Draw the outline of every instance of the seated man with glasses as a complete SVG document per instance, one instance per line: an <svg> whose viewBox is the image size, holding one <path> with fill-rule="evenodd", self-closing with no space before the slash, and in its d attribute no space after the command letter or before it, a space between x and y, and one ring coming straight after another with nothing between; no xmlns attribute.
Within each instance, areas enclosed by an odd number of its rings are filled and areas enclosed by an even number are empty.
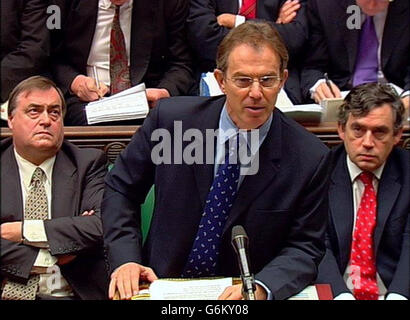
<svg viewBox="0 0 410 320"><path fill-rule="evenodd" d="M230 31L219 46L215 76L225 96L209 97L177 97L161 100L151 112L128 146L118 158L113 169L106 178L106 187L102 205L102 217L105 243L111 276L109 294L112 299L116 290L122 299L128 299L138 292L141 280L151 282L160 277L175 277L192 278L222 276L240 276L240 270L231 241L231 230L236 225L242 225L248 234L251 271L255 276L256 299L285 299L301 291L316 278L317 267L324 253L324 235L328 208L326 197L329 157L328 149L313 135L275 108L277 97L287 78L288 52L276 29L266 22L249 21ZM155 187L155 207L149 232L146 241L142 243L139 214L140 206L153 183ZM220 299L242 299L242 285L229 286L221 295ZM250 154L250 163L242 157L241 148ZM226 152L227 141L231 148Z"/></svg>

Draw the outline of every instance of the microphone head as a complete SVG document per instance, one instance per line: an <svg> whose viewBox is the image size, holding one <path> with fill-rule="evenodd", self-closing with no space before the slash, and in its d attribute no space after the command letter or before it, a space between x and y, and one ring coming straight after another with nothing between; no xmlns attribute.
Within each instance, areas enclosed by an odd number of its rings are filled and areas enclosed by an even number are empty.
<svg viewBox="0 0 410 320"><path fill-rule="evenodd" d="M248 238L246 232L242 226L241 225L237 225L232 228L231 240L234 241L234 239L239 237L243 237L247 239Z"/></svg>

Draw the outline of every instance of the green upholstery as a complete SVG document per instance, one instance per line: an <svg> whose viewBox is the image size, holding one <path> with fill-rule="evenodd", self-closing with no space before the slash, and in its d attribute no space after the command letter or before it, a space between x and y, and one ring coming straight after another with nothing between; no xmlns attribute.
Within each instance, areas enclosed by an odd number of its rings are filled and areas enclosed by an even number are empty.
<svg viewBox="0 0 410 320"><path fill-rule="evenodd" d="M155 201L155 196L154 185L153 185L147 195L145 201L141 206L141 232L142 230L143 243L144 243L148 233L150 227ZM112 169L114 165L109 163L108 167L108 171Z"/></svg>
<svg viewBox="0 0 410 320"><path fill-rule="evenodd" d="M154 185L153 185L147 195L145 201L141 206L141 226L143 239L143 243L144 243L150 227L155 201L155 194Z"/></svg>

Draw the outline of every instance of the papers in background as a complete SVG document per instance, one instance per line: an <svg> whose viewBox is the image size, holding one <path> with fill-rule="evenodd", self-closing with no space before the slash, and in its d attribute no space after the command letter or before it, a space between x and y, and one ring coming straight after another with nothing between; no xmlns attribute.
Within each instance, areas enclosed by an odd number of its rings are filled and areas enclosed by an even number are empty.
<svg viewBox="0 0 410 320"><path fill-rule="evenodd" d="M6 122L8 119L8 99L7 101L1 104L0 107L1 111L0 115L1 119L5 120Z"/></svg>
<svg viewBox="0 0 410 320"><path fill-rule="evenodd" d="M323 108L323 112L321 121L323 122L332 121L337 121L337 117L339 106L343 103L344 99L342 98L330 98L326 99L323 99L320 104Z"/></svg>
<svg viewBox="0 0 410 320"><path fill-rule="evenodd" d="M91 102L85 107L88 124L93 124L103 122L118 121L134 119L145 118L148 113L149 109L145 91L145 84L143 83L130 88L112 96L103 98L99 100Z"/></svg>
<svg viewBox="0 0 410 320"><path fill-rule="evenodd" d="M323 112L323 107L318 104L303 104L299 105L294 105L290 107L276 107L284 113L290 118L294 119L295 121L307 123L317 123L321 121Z"/></svg>

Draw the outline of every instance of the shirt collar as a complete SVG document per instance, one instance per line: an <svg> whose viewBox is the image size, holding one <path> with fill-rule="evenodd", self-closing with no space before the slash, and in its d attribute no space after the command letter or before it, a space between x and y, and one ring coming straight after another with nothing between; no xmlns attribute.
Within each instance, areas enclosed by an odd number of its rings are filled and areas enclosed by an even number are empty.
<svg viewBox="0 0 410 320"><path fill-rule="evenodd" d="M104 9L106 10L110 8L112 4L111 1L112 0L99 0L99 7ZM127 8L127 7L132 5L133 0L129 0L131 1L125 3L120 7L123 8Z"/></svg>
<svg viewBox="0 0 410 320"><path fill-rule="evenodd" d="M355 183L354 182L363 171L352 161L350 159L348 155L347 156L347 165L351 181L351 183ZM385 166L385 163L383 163L380 167L373 171L372 172L377 179L380 180L381 176Z"/></svg>
<svg viewBox="0 0 410 320"><path fill-rule="evenodd" d="M273 114L271 114L267 121L263 125L257 129L253 129L259 131L259 145L255 146L251 144L251 140L249 137L251 131L241 130L235 125L228 113L226 109L226 102L222 110L219 122L218 141L219 144L225 144L227 140L233 137L239 132L242 134L245 139L250 150L255 153L262 143L266 137L270 129L273 117Z"/></svg>
<svg viewBox="0 0 410 320"><path fill-rule="evenodd" d="M23 184L27 189L30 185L32 176L36 168L39 167L44 171L46 177L46 181L51 185L53 167L55 162L56 156L54 156L46 160L38 166L23 158L17 153L14 148L14 151L19 170L21 172Z"/></svg>

